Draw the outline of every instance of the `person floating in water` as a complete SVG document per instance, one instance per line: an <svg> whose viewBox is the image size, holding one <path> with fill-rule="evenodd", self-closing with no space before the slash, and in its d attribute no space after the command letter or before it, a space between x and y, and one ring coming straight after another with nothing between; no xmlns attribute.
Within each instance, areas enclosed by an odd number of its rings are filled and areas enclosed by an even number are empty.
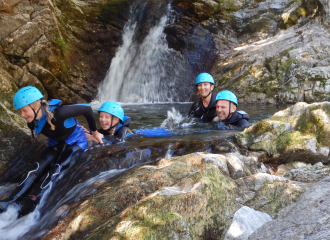
<svg viewBox="0 0 330 240"><path fill-rule="evenodd" d="M63 105L61 100L53 99L48 102L42 99L43 95L36 87L28 86L19 90L15 95L13 100L15 109L19 111L21 116L27 121L28 126L31 130L32 136L34 137L33 131L38 135L42 134L48 137L48 146L41 154L37 162L35 162L30 171L23 176L22 180L12 194L8 197L0 201L0 212L6 210L9 204L21 199L27 191L31 188L34 183L48 172L44 180L41 185L41 189L46 188L49 184L61 171L69 166L70 162L86 148L87 144L87 140L85 136L84 131L75 117L83 115L87 121L93 137L97 141L101 144L103 135L97 131L96 124L92 109L89 104ZM36 199L38 197L32 196Z"/></svg>
<svg viewBox="0 0 330 240"><path fill-rule="evenodd" d="M194 102L188 114L189 119L190 118L196 118L201 119L202 122L210 122L217 116L216 111L216 101L215 103L216 94L212 92L214 88L214 80L212 76L210 74L206 73L202 73L197 76L195 85L196 85L198 92L201 97L197 102Z"/></svg>
<svg viewBox="0 0 330 240"><path fill-rule="evenodd" d="M107 101L102 104L98 111L99 113L99 121L102 128L96 130L105 136L113 136L115 140L111 142L114 144L122 141L125 139L128 132L133 133L129 129L131 118L124 115L124 111L122 107L118 103L110 101ZM92 134L86 129L84 129L87 140L90 141L98 142Z"/></svg>
<svg viewBox="0 0 330 240"><path fill-rule="evenodd" d="M226 90L225 90L218 93L215 100L216 104L216 108L217 118L214 119L214 122L219 122L219 121L225 124L226 125L230 125L238 127L244 127L242 128L248 127L250 126L249 119L249 115L243 111L236 111L238 106L238 103L236 95L230 91Z"/></svg>

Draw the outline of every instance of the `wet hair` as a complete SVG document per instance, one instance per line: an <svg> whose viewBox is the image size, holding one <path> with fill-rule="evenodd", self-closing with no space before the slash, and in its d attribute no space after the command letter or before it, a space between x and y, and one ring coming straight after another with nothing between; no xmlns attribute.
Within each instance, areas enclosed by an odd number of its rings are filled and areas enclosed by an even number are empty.
<svg viewBox="0 0 330 240"><path fill-rule="evenodd" d="M56 125L52 124L51 120L54 118L54 114L53 113L49 111L48 107L49 107L48 101L44 100L39 100L31 104L34 105L34 103L39 103L41 104L41 108L45 113L47 117L47 121L50 125L51 126L51 130L55 130L55 126Z"/></svg>

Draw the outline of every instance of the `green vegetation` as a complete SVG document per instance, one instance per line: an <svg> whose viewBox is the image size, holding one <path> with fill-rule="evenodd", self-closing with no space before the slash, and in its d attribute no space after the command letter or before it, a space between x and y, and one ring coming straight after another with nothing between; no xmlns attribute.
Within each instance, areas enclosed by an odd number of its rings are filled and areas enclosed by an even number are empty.
<svg viewBox="0 0 330 240"><path fill-rule="evenodd" d="M56 0L56 4L58 8L60 8L64 5L63 4L62 0Z"/></svg>
<svg viewBox="0 0 330 240"><path fill-rule="evenodd" d="M67 44L63 38L58 38L56 39L52 39L52 42L56 44L57 44L57 45L61 50L64 55L70 54L71 53L71 49L68 43Z"/></svg>

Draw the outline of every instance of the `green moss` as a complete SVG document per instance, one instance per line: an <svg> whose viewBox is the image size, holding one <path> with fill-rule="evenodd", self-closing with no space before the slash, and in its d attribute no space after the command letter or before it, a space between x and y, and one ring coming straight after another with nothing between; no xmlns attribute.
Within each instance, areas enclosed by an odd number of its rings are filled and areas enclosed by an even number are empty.
<svg viewBox="0 0 330 240"><path fill-rule="evenodd" d="M249 132L256 136L260 136L266 132L271 131L272 129L272 124L271 124L265 120L263 120L253 125L248 131Z"/></svg>
<svg viewBox="0 0 330 240"><path fill-rule="evenodd" d="M273 183L265 183L261 189L257 192L254 198L250 201L245 204L251 207L256 210L264 212L268 214L273 217L276 213L300 199L301 196L304 191L302 188L295 184L282 182L278 181L274 181Z"/></svg>
<svg viewBox="0 0 330 240"><path fill-rule="evenodd" d="M52 39L52 42L56 44L61 50L63 54L63 55L67 55L71 53L71 49L68 43L62 38L58 38L56 39Z"/></svg>

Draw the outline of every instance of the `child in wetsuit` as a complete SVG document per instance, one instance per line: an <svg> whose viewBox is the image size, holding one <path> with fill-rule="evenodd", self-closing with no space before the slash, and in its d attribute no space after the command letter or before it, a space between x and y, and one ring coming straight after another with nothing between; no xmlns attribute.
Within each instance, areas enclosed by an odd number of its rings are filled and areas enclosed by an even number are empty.
<svg viewBox="0 0 330 240"><path fill-rule="evenodd" d="M124 116L124 111L122 107L118 103L110 101L107 101L102 104L98 111L100 115L99 120L101 127L98 131L105 136L113 136L115 140L111 143L115 143L123 141L126 137L127 133L129 130L130 123L131 121L130 117ZM87 129L84 129L88 141L92 141L97 142Z"/></svg>

